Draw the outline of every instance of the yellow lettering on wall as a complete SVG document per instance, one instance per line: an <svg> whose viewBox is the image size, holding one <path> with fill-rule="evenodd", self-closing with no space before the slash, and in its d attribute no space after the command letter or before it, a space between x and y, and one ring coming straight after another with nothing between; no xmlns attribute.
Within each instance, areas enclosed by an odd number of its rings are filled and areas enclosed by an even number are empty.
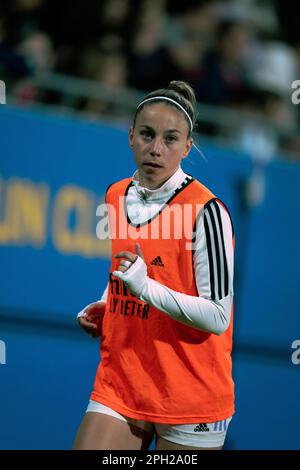
<svg viewBox="0 0 300 470"><path fill-rule="evenodd" d="M64 187L58 192L54 203L53 216L53 227L52 231L53 237L53 242L57 250L65 254L79 254L83 256L90 257L100 256L101 257L109 257L110 247L110 242L98 240L96 236L95 227L95 221L96 205L95 196L91 193L73 185L69 185ZM75 223L71 228L71 215L75 219Z"/></svg>
<svg viewBox="0 0 300 470"><path fill-rule="evenodd" d="M48 185L44 183L36 184L28 180L13 178L5 182L0 177L0 244L11 244L21 246L29 243L36 247L43 247L46 237L46 227L49 192Z"/></svg>

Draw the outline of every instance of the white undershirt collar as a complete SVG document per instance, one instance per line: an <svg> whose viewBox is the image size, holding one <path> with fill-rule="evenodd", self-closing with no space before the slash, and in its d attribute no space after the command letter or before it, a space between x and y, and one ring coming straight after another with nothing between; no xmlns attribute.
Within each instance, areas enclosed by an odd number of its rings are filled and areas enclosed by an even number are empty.
<svg viewBox="0 0 300 470"><path fill-rule="evenodd" d="M137 193L140 198L144 200L151 201L159 200L163 197L164 199L168 193L172 194L177 188L181 183L185 176L185 174L180 166L176 171L163 185L156 189L152 190L144 187L139 184L138 175L138 170L133 174L132 181Z"/></svg>

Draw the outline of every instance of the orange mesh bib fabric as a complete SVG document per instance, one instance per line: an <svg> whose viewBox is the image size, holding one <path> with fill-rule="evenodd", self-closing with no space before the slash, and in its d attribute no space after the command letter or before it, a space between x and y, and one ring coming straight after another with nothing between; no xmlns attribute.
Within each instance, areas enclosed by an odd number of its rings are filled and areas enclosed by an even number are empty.
<svg viewBox="0 0 300 470"><path fill-rule="evenodd" d="M119 266L119 260L112 258L111 264L108 296L103 323L103 334L101 340L101 361L98 368L91 398L129 417L146 421L170 424L186 424L200 422L212 422L225 419L234 413L234 386L231 374L232 324L232 314L230 325L226 332L218 336L204 332L182 324L155 308L139 300L129 292L125 285L111 274ZM127 194L132 179L126 179L112 185L107 192L107 204L114 208L119 217L110 217L110 230L115 233L130 228L128 235L112 239L112 255L122 250L134 251L134 244L138 240L143 251L148 270L148 276L176 291L198 297L193 268L193 251L186 244L194 228L197 215L205 203L214 198L213 194L197 180L191 180L177 192L161 212L148 223L135 227L128 222L124 201L118 198ZM180 237L180 211L175 211L184 204L188 204L191 211L189 230ZM170 237L166 239L162 227L162 219L170 211ZM142 237L150 228L157 238L147 239Z"/></svg>

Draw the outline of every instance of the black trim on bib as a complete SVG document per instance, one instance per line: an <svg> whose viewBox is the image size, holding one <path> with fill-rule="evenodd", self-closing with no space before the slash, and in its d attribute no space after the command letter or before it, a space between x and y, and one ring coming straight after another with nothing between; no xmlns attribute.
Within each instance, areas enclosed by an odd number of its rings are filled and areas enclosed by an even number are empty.
<svg viewBox="0 0 300 470"><path fill-rule="evenodd" d="M126 204L126 197L131 186L132 187L133 186L133 182L131 181L127 187L125 191L124 208L125 214L127 221L127 223L136 228L139 228L148 224L153 221L156 217L158 217L169 203L184 189L196 179L192 175L188 175L181 185L176 189L174 193L163 206L160 211L151 218L144 222L140 224L134 224L130 219L127 211Z"/></svg>

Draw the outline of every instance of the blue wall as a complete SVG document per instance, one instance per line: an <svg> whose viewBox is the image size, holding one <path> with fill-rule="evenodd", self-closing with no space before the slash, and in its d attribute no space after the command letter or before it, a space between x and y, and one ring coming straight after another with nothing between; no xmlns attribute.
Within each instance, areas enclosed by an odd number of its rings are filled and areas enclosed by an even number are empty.
<svg viewBox="0 0 300 470"><path fill-rule="evenodd" d="M107 126L0 106L0 340L6 344L6 364L0 364L0 449L64 449L70 447L87 403L99 357L98 342L86 337L76 326L75 313L89 302L99 298L107 282L109 248L106 242L97 240L95 233L97 205L103 200L105 189L111 182L132 175L134 168L133 159L127 145L127 131ZM236 414L230 425L226 447L234 449L300 449L299 431L300 411L298 396L300 387L300 367L291 363L292 342L300 337L300 326L297 287L300 258L298 246L300 223L296 193L300 180L300 166L277 161L270 164L266 170L265 199L259 207L247 208L243 198L244 183L252 173L252 163L248 157L207 142L199 142L208 160L206 163L194 150L182 168L200 180L229 206L236 234L234 375L236 384Z"/></svg>

